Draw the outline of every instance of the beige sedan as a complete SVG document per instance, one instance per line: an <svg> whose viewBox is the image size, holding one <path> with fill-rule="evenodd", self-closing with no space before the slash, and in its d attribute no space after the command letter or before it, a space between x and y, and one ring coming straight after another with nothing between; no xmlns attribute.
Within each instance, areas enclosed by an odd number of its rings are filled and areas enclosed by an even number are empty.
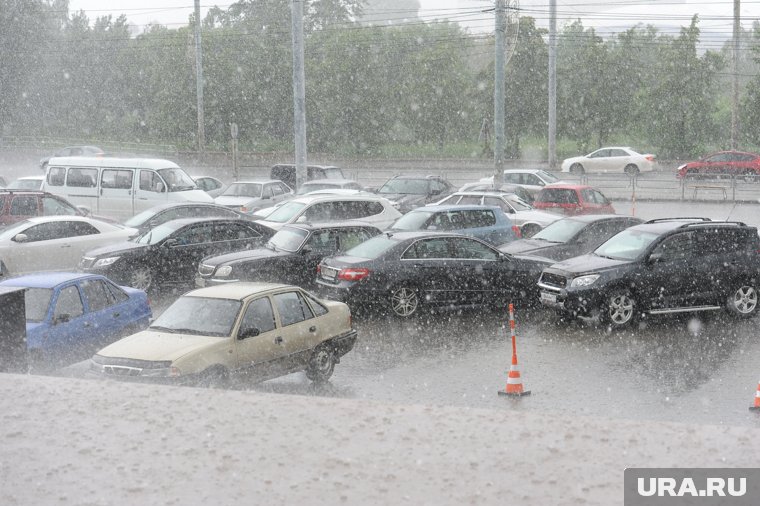
<svg viewBox="0 0 760 506"><path fill-rule="evenodd" d="M210 386L225 386L233 375L244 375L246 380L260 381L303 370L309 379L318 383L328 381L341 357L352 349L356 339L356 331L352 329L350 309L343 303L319 299L299 287L277 284L238 282L194 290L182 296L161 314L148 329L120 340L104 348L92 357L90 372L100 377Z"/></svg>

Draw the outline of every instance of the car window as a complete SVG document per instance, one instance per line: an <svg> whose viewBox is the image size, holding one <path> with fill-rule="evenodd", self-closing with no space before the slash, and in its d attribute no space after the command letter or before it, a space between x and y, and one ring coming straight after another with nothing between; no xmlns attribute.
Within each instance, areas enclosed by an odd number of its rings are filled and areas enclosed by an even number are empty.
<svg viewBox="0 0 760 506"><path fill-rule="evenodd" d="M286 326L300 322L314 317L313 312L303 298L298 292L287 292L285 293L277 294L273 296L279 315L282 326Z"/></svg>
<svg viewBox="0 0 760 506"><path fill-rule="evenodd" d="M85 222L78 222L63 222L66 232L66 237L71 237L89 235L100 234L99 230L90 224Z"/></svg>
<svg viewBox="0 0 760 506"><path fill-rule="evenodd" d="M338 251L338 240L337 233L333 230L321 230L312 234L307 243L307 245L311 247L312 251L323 253L330 253Z"/></svg>
<svg viewBox="0 0 760 506"><path fill-rule="evenodd" d="M578 204L578 197L575 191L571 189L560 189L552 188L548 189L544 188L540 193L540 195L537 200L541 202L563 204Z"/></svg>
<svg viewBox="0 0 760 506"><path fill-rule="evenodd" d="M70 187L95 187L97 181L98 173L97 169L79 168L69 168L66 181L66 185Z"/></svg>
<svg viewBox="0 0 760 506"><path fill-rule="evenodd" d="M693 232L684 232L676 234L665 239L653 250L653 254L660 254L663 261L675 261L693 257L695 253L696 246L694 242L694 236Z"/></svg>
<svg viewBox="0 0 760 506"><path fill-rule="evenodd" d="M462 238L449 238L449 240L453 258L464 259L497 260L499 256L498 252L489 247L484 244L472 239Z"/></svg>
<svg viewBox="0 0 760 506"><path fill-rule="evenodd" d="M75 207L68 203L60 199L50 196L42 196L43 211L43 215L49 216L50 215L78 215L79 213Z"/></svg>
<svg viewBox="0 0 760 506"><path fill-rule="evenodd" d="M597 158L608 157L610 152L608 149L600 149L588 155L588 158Z"/></svg>
<svg viewBox="0 0 760 506"><path fill-rule="evenodd" d="M131 189L133 180L134 172L133 170L104 169L102 172L101 181L101 188L114 189Z"/></svg>
<svg viewBox="0 0 760 506"><path fill-rule="evenodd" d="M274 196L278 196L284 194L284 192L282 187L279 183L275 183L271 185L270 186L271 190Z"/></svg>
<svg viewBox="0 0 760 506"><path fill-rule="evenodd" d="M317 203L309 207L305 212L301 218L305 221L319 222L320 221L332 221L338 213L337 206L338 202L324 202L320 203Z"/></svg>
<svg viewBox="0 0 760 506"><path fill-rule="evenodd" d="M523 184L535 186L544 186L544 182L540 178L534 174L523 174L521 179L521 183Z"/></svg>
<svg viewBox="0 0 760 506"><path fill-rule="evenodd" d="M37 196L33 195L14 195L11 201L10 215L15 216L36 216L38 213L38 205Z"/></svg>
<svg viewBox="0 0 760 506"><path fill-rule="evenodd" d="M609 156L612 157L625 157L630 155L625 151L621 149L611 149L609 152Z"/></svg>
<svg viewBox="0 0 760 506"><path fill-rule="evenodd" d="M497 206L505 212L510 213L514 212L511 206L506 202L502 199L498 197L484 197L484 204L490 206Z"/></svg>
<svg viewBox="0 0 760 506"><path fill-rule="evenodd" d="M53 222L43 223L29 227L22 232L27 236L29 242L33 242L51 240L64 238L74 236L74 229L66 224L70 222L55 221L57 222Z"/></svg>
<svg viewBox="0 0 760 506"><path fill-rule="evenodd" d="M105 282L105 285L112 295L112 296L117 303L125 301L129 299L129 295L123 290L119 287L109 282Z"/></svg>
<svg viewBox="0 0 760 506"><path fill-rule="evenodd" d="M479 205L482 203L483 197L481 196L462 196L458 203L460 205Z"/></svg>
<svg viewBox="0 0 760 506"><path fill-rule="evenodd" d="M464 212L465 222L466 228L475 228L490 227L496 225L496 218L494 212L488 208L483 210L469 210Z"/></svg>
<svg viewBox="0 0 760 506"><path fill-rule="evenodd" d="M172 236L177 240L177 245L190 245L211 242L214 240L214 224L208 223L203 223L190 226L182 229Z"/></svg>
<svg viewBox="0 0 760 506"><path fill-rule="evenodd" d="M264 297L252 301L248 304L241 322L240 331L247 329L254 328L258 329L260 333L268 332L275 329L275 321L271 303L268 297Z"/></svg>
<svg viewBox="0 0 760 506"><path fill-rule="evenodd" d="M79 291L76 285L72 285L62 289L59 293L56 303L53 317L55 319L63 315L68 315L68 318L71 319L82 315L84 311L83 305Z"/></svg>
<svg viewBox="0 0 760 506"><path fill-rule="evenodd" d="M432 239L425 239L417 241L410 246L404 253L402 257L404 259L431 259L450 258L448 243L447 238L434 238Z"/></svg>
<svg viewBox="0 0 760 506"><path fill-rule="evenodd" d="M273 185L269 184L270 185L265 185L262 191L262 197L266 197L271 198L274 196L273 187Z"/></svg>
<svg viewBox="0 0 760 506"><path fill-rule="evenodd" d="M266 217L266 220L278 223L284 223L290 220L300 212L307 205L299 202L293 202L291 201L276 209L273 213Z"/></svg>
<svg viewBox="0 0 760 506"><path fill-rule="evenodd" d="M48 312L51 299L53 294L53 290L48 288L27 288L24 293L25 301L25 312L26 320L33 322L40 322L44 320Z"/></svg>
<svg viewBox="0 0 760 506"><path fill-rule="evenodd" d="M252 227L248 226L243 223L232 223L215 224L213 241L229 241L236 240L257 239L261 237L260 233Z"/></svg>
<svg viewBox="0 0 760 506"><path fill-rule="evenodd" d="M339 250L346 251L358 245L374 236L364 229L338 229L339 246Z"/></svg>
<svg viewBox="0 0 760 506"><path fill-rule="evenodd" d="M99 311L115 304L116 300L104 281L97 279L89 279L87 280L83 280L80 285L82 289L90 311L93 312Z"/></svg>
<svg viewBox="0 0 760 506"><path fill-rule="evenodd" d="M63 186L65 182L66 169L61 167L51 167L48 171L47 179L47 183L51 186Z"/></svg>
<svg viewBox="0 0 760 506"><path fill-rule="evenodd" d="M329 312L327 308L320 302L315 298L306 293L304 297L309 303L316 317L321 316Z"/></svg>

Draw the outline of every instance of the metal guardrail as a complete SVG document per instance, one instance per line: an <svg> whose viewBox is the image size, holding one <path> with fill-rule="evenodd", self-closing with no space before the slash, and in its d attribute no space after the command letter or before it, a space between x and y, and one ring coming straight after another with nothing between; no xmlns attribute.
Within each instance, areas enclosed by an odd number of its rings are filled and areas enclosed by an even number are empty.
<svg viewBox="0 0 760 506"><path fill-rule="evenodd" d="M175 146L166 144L150 144L131 142L118 142L88 139L63 138L20 136L0 136L0 149L7 150L27 149L32 150L54 150L69 146L88 145L98 146L107 152L122 155L133 154L137 155L146 154L176 157L178 151Z"/></svg>

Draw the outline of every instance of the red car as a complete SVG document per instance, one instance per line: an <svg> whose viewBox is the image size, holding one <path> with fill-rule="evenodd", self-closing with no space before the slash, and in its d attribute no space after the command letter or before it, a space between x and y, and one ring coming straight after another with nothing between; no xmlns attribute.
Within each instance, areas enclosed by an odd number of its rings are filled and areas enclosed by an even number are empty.
<svg viewBox="0 0 760 506"><path fill-rule="evenodd" d="M548 211L557 212L570 216L588 214L615 214L615 210L608 199L602 193L590 186L569 184L551 184L539 191L533 203L534 208Z"/></svg>
<svg viewBox="0 0 760 506"><path fill-rule="evenodd" d="M677 178L690 178L726 175L735 175L752 177L760 175L760 155L748 152L732 151L723 151L708 155L696 161L687 163L680 166L677 170Z"/></svg>

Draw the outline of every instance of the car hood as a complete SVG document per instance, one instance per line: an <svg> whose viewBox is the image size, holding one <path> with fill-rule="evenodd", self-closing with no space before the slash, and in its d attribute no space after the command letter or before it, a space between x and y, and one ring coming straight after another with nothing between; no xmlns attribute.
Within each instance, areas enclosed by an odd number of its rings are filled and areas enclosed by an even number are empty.
<svg viewBox="0 0 760 506"><path fill-rule="evenodd" d="M126 254L138 254L146 251L150 245L128 241L103 246L92 250L87 251L84 256L96 258L121 255Z"/></svg>
<svg viewBox="0 0 760 506"><path fill-rule="evenodd" d="M255 248L257 249L239 251L211 257L203 259L202 263L208 265L214 265L231 264L243 262L268 259L278 257L288 256L293 253L280 250L275 251L267 248Z"/></svg>
<svg viewBox="0 0 760 506"><path fill-rule="evenodd" d="M572 275L577 274L582 274L592 272L598 272L617 268L622 265L630 264L631 260L621 260L602 257L589 252L589 254L574 257L552 265L549 270L556 272L560 272Z"/></svg>
<svg viewBox="0 0 760 506"><path fill-rule="evenodd" d="M215 198L214 202L217 204L229 207L241 207L249 203L260 203L261 199L258 197L234 196L227 196L223 195Z"/></svg>
<svg viewBox="0 0 760 506"><path fill-rule="evenodd" d="M223 337L209 336L202 336L187 334L177 334L155 331L148 329L115 342L100 350L97 355L112 358L121 358L150 361L174 361L185 355L219 343L221 339L228 339Z"/></svg>

